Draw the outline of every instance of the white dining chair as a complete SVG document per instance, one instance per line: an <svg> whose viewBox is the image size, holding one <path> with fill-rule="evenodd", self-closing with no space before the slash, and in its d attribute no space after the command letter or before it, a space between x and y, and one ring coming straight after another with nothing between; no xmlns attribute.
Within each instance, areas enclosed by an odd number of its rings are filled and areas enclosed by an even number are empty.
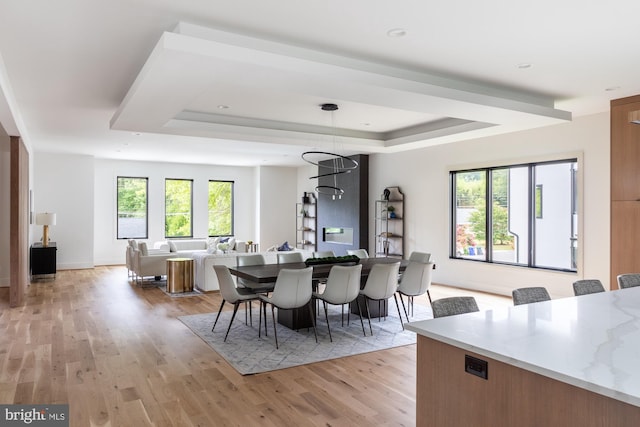
<svg viewBox="0 0 640 427"><path fill-rule="evenodd" d="M329 323L327 305L329 304L342 306L342 324L344 327L344 308L345 304L349 304L358 298L360 289L360 281L362 269L362 265L358 264L353 266L333 266L330 271L323 293L314 292L313 297L323 302L324 310L331 343L332 337ZM362 316L359 303L358 306L363 333L366 337Z"/></svg>
<svg viewBox="0 0 640 427"><path fill-rule="evenodd" d="M312 277L313 267L309 267L302 269L281 269L278 274L276 282L271 296L261 295L259 296L261 303L261 311L259 326L259 338L261 329L262 313L264 313L265 323L265 337L267 332L266 308L267 304L271 304L272 310L272 315L276 348L278 348L277 332L275 314L275 308L288 310L300 308L308 306L315 337L317 343L317 336L312 304Z"/></svg>
<svg viewBox="0 0 640 427"><path fill-rule="evenodd" d="M280 264L291 263L304 262L304 259L302 253L297 251L291 251L293 252L277 253L277 263Z"/></svg>
<svg viewBox="0 0 640 427"><path fill-rule="evenodd" d="M430 262L431 254L429 253L419 252L415 251L410 254L409 261L412 262L417 262L426 263Z"/></svg>
<svg viewBox="0 0 640 427"><path fill-rule="evenodd" d="M408 323L409 321L409 311L410 311L413 317L414 297L422 295L426 293L430 303L432 302L429 290L431 284L433 268L433 263L426 263L414 261L410 261L402 274L397 291ZM404 303L403 296L407 296L407 305L410 307L408 311Z"/></svg>
<svg viewBox="0 0 640 427"><path fill-rule="evenodd" d="M395 296L398 285L397 279L399 271L400 262L396 262L385 264L374 264L370 271L364 288L359 293L364 297L369 325L371 334L373 335L371 324L369 305L369 301L378 301L379 304L384 301L385 305L390 297ZM404 328L397 298L394 297L402 329Z"/></svg>
<svg viewBox="0 0 640 427"><path fill-rule="evenodd" d="M332 251L317 251L312 253L314 258L318 258L335 257L335 253Z"/></svg>
<svg viewBox="0 0 640 427"><path fill-rule="evenodd" d="M238 309L240 303L244 302L248 302L259 299L259 295L251 292L245 288L238 289L235 284L227 266L221 265L214 265L213 267L218 279L222 301L211 331L213 332L225 304L227 302L234 305L234 310L225 335L224 341L225 343ZM251 317L250 304L249 306L249 316ZM247 306L245 304L245 310L247 310Z"/></svg>
<svg viewBox="0 0 640 427"><path fill-rule="evenodd" d="M353 250L348 250L346 251L348 255L355 255L359 257L361 259L365 259L369 258L369 255L366 249L351 249Z"/></svg>

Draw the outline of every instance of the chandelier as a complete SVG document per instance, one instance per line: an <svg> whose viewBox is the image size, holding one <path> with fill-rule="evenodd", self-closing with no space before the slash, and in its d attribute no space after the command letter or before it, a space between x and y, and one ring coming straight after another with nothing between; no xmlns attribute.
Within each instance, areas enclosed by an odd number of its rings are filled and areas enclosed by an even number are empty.
<svg viewBox="0 0 640 427"><path fill-rule="evenodd" d="M338 186L337 177L342 174L347 174L358 167L358 162L355 160L340 154L323 151L308 151L301 154L302 159L308 163L318 167L318 175L310 177L309 179L318 179L326 177L333 177L333 185L323 184L316 185L315 190L320 194L331 195L333 200L340 199L344 193L344 190ZM334 112L338 110L338 105L330 103L325 103L320 106L323 111L328 111L332 112L332 127L334 130L333 138L335 147L335 135Z"/></svg>

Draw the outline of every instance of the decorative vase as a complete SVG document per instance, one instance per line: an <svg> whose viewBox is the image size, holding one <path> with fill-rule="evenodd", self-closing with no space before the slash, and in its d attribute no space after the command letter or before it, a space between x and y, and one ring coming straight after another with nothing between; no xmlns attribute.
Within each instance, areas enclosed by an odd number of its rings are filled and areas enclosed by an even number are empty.
<svg viewBox="0 0 640 427"><path fill-rule="evenodd" d="M304 204L308 204L310 203L310 199L307 193L308 192L304 192L304 194L302 198L302 203Z"/></svg>

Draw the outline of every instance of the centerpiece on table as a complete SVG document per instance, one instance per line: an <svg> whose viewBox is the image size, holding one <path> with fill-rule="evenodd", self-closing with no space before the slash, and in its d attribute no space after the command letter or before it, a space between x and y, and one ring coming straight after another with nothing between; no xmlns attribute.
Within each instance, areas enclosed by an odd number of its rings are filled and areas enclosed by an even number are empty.
<svg viewBox="0 0 640 427"><path fill-rule="evenodd" d="M309 258L305 261L305 265L308 266L328 264L333 264L350 263L357 264L360 262L360 258L355 255L347 255L343 256L328 257L314 258Z"/></svg>

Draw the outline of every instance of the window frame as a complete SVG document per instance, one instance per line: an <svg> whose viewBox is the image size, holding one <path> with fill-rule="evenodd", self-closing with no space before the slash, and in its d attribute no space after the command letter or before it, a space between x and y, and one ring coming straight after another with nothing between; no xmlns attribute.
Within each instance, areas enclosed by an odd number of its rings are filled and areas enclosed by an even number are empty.
<svg viewBox="0 0 640 427"><path fill-rule="evenodd" d="M125 176L117 176L116 179L116 240L123 240L136 239L143 240L148 239L149 231L149 177ZM121 179L126 179L145 180L145 236L132 236L120 237L120 211L119 209L120 193L119 189L120 187L119 183Z"/></svg>
<svg viewBox="0 0 640 427"><path fill-rule="evenodd" d="M185 178L165 178L164 199L164 233L165 239L193 238L194 211L193 209L194 189L194 180ZM190 208L189 212L190 218L189 231L189 235L181 236L183 235L171 236L167 235L167 181L185 181L190 183Z"/></svg>
<svg viewBox="0 0 640 427"><path fill-rule="evenodd" d="M209 179L207 186L207 231L208 237L221 237L234 236L235 228L235 181L231 180ZM209 217L210 213L208 209L208 205L210 193L209 186L212 182L221 183L227 183L231 184L231 204L230 202L231 227L230 234L209 234Z"/></svg>
<svg viewBox="0 0 640 427"><path fill-rule="evenodd" d="M536 216L536 204L535 200L537 185L535 179L535 166L561 164L565 163L568 165L575 164L578 170L580 162L579 156L573 154L563 158L488 166L472 167L449 170L449 254L449 258L457 260L495 264L536 269L574 273L578 272L577 254L571 258L572 268L553 267L536 265L535 254L535 220L543 218ZM456 230L458 225L456 216L457 200L456 175L461 173L476 172L485 172L485 204L487 208L485 215L485 236L492 236L493 206L492 172L496 170L516 168L519 167L528 167L528 173L528 232L529 236L527 250L530 255L526 264L520 263L492 260L492 253L493 243L491 238L487 238L487 247L484 252L484 259L470 259L457 254L457 235ZM578 205L579 195L581 191L578 187L576 173L576 169L572 169L570 201L572 218L571 231L578 233L578 237L574 239L577 245L580 239L579 226L574 228L573 216L579 218ZM576 219L577 223L581 222Z"/></svg>

